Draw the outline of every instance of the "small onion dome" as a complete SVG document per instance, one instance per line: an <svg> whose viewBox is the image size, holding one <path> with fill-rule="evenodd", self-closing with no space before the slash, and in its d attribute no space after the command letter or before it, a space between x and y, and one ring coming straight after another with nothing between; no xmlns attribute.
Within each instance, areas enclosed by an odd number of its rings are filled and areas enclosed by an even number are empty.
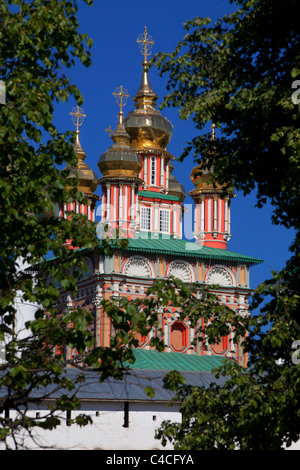
<svg viewBox="0 0 300 470"><path fill-rule="evenodd" d="M202 165L201 164L192 169L191 175L191 179L193 183L197 190L201 190L222 189L222 186L215 181L208 183L208 180L212 178L214 171L214 167L212 164L209 169L208 167L201 169ZM216 125L212 124L211 129L212 129L211 134L210 140L215 142L215 126ZM198 191L194 190L191 192L194 193Z"/></svg>
<svg viewBox="0 0 300 470"><path fill-rule="evenodd" d="M79 132L76 132L76 142L75 140L74 150L78 157L77 167L71 168L68 178L77 177L79 180L78 190L86 194L93 194L98 186L98 181L97 183L98 178L96 173L92 170L89 167L84 161L86 155L81 146L79 139Z"/></svg>
<svg viewBox="0 0 300 470"><path fill-rule="evenodd" d="M186 195L186 191L184 187L177 179L172 173L174 166L170 164L170 170L171 174L169 176L169 185L168 194L171 195L179 197L179 200L182 201L185 199Z"/></svg>
<svg viewBox="0 0 300 470"><path fill-rule="evenodd" d="M171 139L173 132L173 128L169 121L161 115L159 111L154 108L158 97L151 87L146 66L148 61L143 61L143 74L140 87L133 99L135 103L135 109L128 114L124 121L124 125L130 137L130 144L133 149L139 151L145 149L161 149L165 150Z"/></svg>
<svg viewBox="0 0 300 470"><path fill-rule="evenodd" d="M212 169L205 169L201 170L201 165L198 165L192 170L191 175L191 179L195 187L196 188L189 193L192 194L196 194L196 193L209 190L209 191L214 190L222 190L222 186L215 181L213 182L208 183L208 180L212 177L213 173Z"/></svg>
<svg viewBox="0 0 300 470"><path fill-rule="evenodd" d="M138 177L142 167L142 163L139 155L135 153L129 144L129 136L124 127L123 120L123 113L119 112L119 122L115 131L112 136L112 139L114 143L109 149L100 156L97 164L103 176L123 176Z"/></svg>

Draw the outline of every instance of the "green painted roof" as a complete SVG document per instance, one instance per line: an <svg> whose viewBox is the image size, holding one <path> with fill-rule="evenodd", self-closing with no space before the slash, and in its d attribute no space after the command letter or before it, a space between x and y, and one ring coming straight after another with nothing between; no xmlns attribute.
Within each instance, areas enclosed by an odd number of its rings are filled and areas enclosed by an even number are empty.
<svg viewBox="0 0 300 470"><path fill-rule="evenodd" d="M174 200L179 201L179 197L158 192L152 191L139 191L137 196L141 196L151 198L157 198L161 199Z"/></svg>
<svg viewBox="0 0 300 470"><path fill-rule="evenodd" d="M129 251L145 253L156 253L164 255L180 256L192 258L197 258L205 260L219 260L239 263L240 264L260 264L264 262L259 259L232 252L225 249L206 247L196 243L197 242L191 242L180 239L174 239L165 237L153 238L153 234L145 235L141 233L139 238L129 239L128 250Z"/></svg>
<svg viewBox="0 0 300 470"><path fill-rule="evenodd" d="M191 242L180 239L173 239L169 236L160 236L157 238L149 238L154 234L142 233L140 237L135 239L128 239L128 246L125 251L137 253L150 253L175 256L191 258L197 258L203 260L226 261L241 264L253 265L263 263L263 260L247 256L234 252L229 251L226 249L221 249L203 246L195 242ZM83 248L75 250L79 252L90 251L86 248ZM48 261L54 261L57 257L48 258Z"/></svg>
<svg viewBox="0 0 300 470"><path fill-rule="evenodd" d="M159 352L156 350L147 350L138 348L134 349L135 363L129 367L136 369L161 370L193 371L197 372L210 372L221 365L225 358L224 356L201 356L176 352Z"/></svg>

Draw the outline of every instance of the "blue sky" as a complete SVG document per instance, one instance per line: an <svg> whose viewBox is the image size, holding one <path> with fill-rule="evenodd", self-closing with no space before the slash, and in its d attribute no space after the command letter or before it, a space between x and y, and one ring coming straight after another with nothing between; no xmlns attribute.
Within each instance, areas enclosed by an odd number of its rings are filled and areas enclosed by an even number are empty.
<svg viewBox="0 0 300 470"><path fill-rule="evenodd" d="M111 140L106 130L110 125L115 128L119 109L112 94L121 84L127 89L130 96L124 109L125 115L134 108L132 98L139 87L142 74L142 58L136 40L146 25L154 41L153 52L171 52L186 33L183 26L185 22L197 16L210 17L213 21L225 13L229 13L235 10L235 6L230 4L228 0L132 0L126 2L118 0L94 0L94 7L88 7L81 1L78 18L81 32L86 32L94 41L92 49L92 66L87 69L79 64L69 72L72 80L82 92L85 101L82 106L86 115L84 122L80 129L80 142L87 155L86 162L101 177L97 165L98 157L111 145ZM251 287L255 288L262 281L270 277L271 271L281 269L289 257L288 248L293 238L293 234L282 227L271 225L271 209L269 205L262 209L255 208L255 194L245 197L238 192L231 206L231 227L232 237L228 245L229 250L263 259L265 264L251 268L250 281ZM191 140L196 134L192 120L184 121L179 119L178 110L166 108L161 112L174 126L172 139L167 149L174 157L179 157L187 141ZM57 106L55 117L56 125L60 131L75 129L69 113L76 104L72 99L68 102ZM175 161L174 175L184 184L187 192L193 188L190 176L194 163L191 156L182 163ZM157 69L152 68L149 73L151 86L159 96L158 104L162 101L166 91L167 77L160 78ZM191 199L187 196L185 203L191 204Z"/></svg>

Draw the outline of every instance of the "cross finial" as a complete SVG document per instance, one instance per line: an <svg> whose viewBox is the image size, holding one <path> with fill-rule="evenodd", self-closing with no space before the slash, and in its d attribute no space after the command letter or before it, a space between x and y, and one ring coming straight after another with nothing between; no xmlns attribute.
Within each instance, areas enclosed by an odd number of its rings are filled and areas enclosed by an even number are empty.
<svg viewBox="0 0 300 470"><path fill-rule="evenodd" d="M126 89L124 89L122 85L120 87L116 89L116 91L112 94L115 96L117 104L119 105L120 109L120 113L122 113L122 110L123 108L126 104L127 99L129 96L129 95Z"/></svg>
<svg viewBox="0 0 300 470"><path fill-rule="evenodd" d="M214 141L215 139L215 127L216 127L214 123L211 125L211 140Z"/></svg>
<svg viewBox="0 0 300 470"><path fill-rule="evenodd" d="M79 133L79 126L81 126L86 115L83 113L83 109L78 106L76 107L78 108L73 108L73 111L69 113L72 117L73 123L75 124L76 128L76 132Z"/></svg>
<svg viewBox="0 0 300 470"><path fill-rule="evenodd" d="M110 124L109 126L106 130L105 128L105 131L108 132L108 133L111 138L112 132L113 134L113 130Z"/></svg>
<svg viewBox="0 0 300 470"><path fill-rule="evenodd" d="M150 54L151 56L151 50L154 43L153 39L152 38L147 32L147 28L145 25L144 33L139 35L139 36L137 40L138 45L139 43L140 51L144 57L144 61L147 62L147 58Z"/></svg>

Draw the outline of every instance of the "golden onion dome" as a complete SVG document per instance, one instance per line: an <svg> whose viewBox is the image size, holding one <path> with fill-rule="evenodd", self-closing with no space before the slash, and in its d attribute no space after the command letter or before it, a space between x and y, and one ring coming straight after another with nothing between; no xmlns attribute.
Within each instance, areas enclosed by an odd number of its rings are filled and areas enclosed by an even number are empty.
<svg viewBox="0 0 300 470"><path fill-rule="evenodd" d="M169 182L168 194L171 195L179 197L179 200L182 201L185 199L186 195L186 191L184 187L171 172L174 170L174 166L171 164L169 164L170 169Z"/></svg>
<svg viewBox="0 0 300 470"><path fill-rule="evenodd" d="M190 176L193 184L196 188L190 193L194 194L202 191L216 189L222 190L222 186L215 181L207 182L211 180L214 173L214 169L213 164L208 168L200 164L193 168ZM215 126L216 125L212 124L211 139L213 142L215 139Z"/></svg>
<svg viewBox="0 0 300 470"><path fill-rule="evenodd" d="M213 183L208 183L208 181L212 176L213 173L211 169L202 169L200 164L199 166L194 167L192 171L190 176L194 186L197 188L207 188L213 187Z"/></svg>
<svg viewBox="0 0 300 470"><path fill-rule="evenodd" d="M129 95L124 94L124 90L122 86L119 89L118 93L114 93L120 97L121 109L119 113L119 122L112 136L113 145L99 157L98 164L99 169L104 177L117 177L121 176L138 177L142 167L141 157L135 152L133 150L129 144L129 136L124 127L123 118L122 106L124 106L124 97Z"/></svg>
<svg viewBox="0 0 300 470"><path fill-rule="evenodd" d="M92 170L90 168L84 161L86 154L82 149L79 140L78 136L77 134L74 150L78 157L78 162L76 167L71 169L68 177L70 178L75 176L78 178L79 182L78 186L78 190L86 194L93 194L98 186L98 181L97 183L98 178L96 173Z"/></svg>
<svg viewBox="0 0 300 470"><path fill-rule="evenodd" d="M98 178L96 173L84 162L86 155L81 146L79 139L79 127L82 123L85 116L82 109L77 106L70 114L76 127L76 137L74 146L74 150L78 158L76 167L70 168L69 176L66 179L76 177L79 179L78 190L86 194L91 195L94 193L98 185Z"/></svg>
<svg viewBox="0 0 300 470"><path fill-rule="evenodd" d="M142 46L141 51L144 56L143 64L143 73L140 87L133 99L136 108L128 114L124 121L124 126L130 137L130 144L133 149L137 151L149 149L165 150L171 139L173 132L172 126L167 119L163 117L159 111L155 107L158 96L151 87L148 75L148 63L147 58L150 54L149 49L153 42L151 37L147 33L147 28L145 27L144 36L136 41Z"/></svg>

